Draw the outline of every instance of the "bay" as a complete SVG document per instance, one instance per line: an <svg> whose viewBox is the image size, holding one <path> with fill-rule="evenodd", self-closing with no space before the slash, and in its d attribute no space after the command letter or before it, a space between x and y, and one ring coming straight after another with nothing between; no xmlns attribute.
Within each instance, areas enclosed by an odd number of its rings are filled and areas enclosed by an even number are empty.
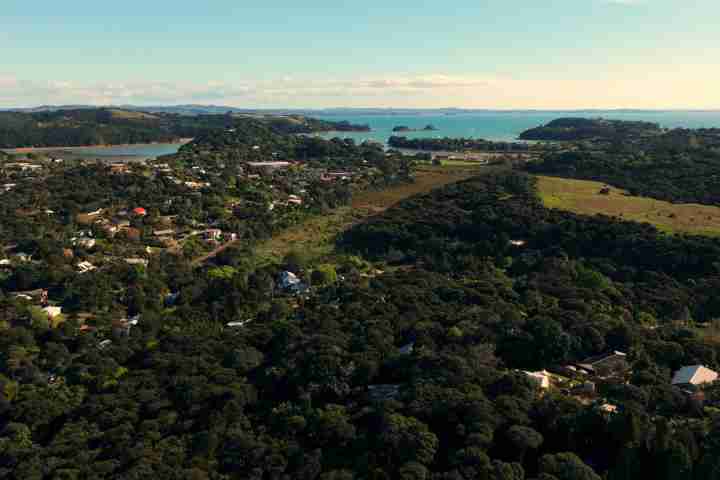
<svg viewBox="0 0 720 480"><path fill-rule="evenodd" d="M344 138L351 138L358 142L369 140L385 144L390 136L394 135L415 138L433 138L454 137L479 138L496 141L514 141L522 131L547 123L557 118L568 117L601 118L617 120L640 120L658 123L665 128L720 128L720 111L622 111L612 110L604 111L594 110L592 111L510 111L506 112L488 111L453 113L422 112L416 113L388 114L376 113L371 114L355 113L319 113L310 115L324 120L335 121L345 120L354 124L367 124L372 128L372 132L328 132L320 135L325 138L339 137ZM392 129L397 126L406 126L413 129L421 129L430 123L438 130L393 133Z"/></svg>

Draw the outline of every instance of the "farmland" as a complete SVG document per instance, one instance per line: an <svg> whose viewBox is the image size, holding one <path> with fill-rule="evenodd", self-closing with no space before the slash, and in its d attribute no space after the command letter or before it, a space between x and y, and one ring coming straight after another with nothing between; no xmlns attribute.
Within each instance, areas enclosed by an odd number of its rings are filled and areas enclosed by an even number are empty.
<svg viewBox="0 0 720 480"><path fill-rule="evenodd" d="M696 204L676 204L644 197L630 196L623 190L611 188L608 195L599 193L605 185L599 182L538 176L538 192L545 206L586 215L602 214L621 218L626 220L649 223L666 233L683 233L714 236L720 236L720 207L707 206Z"/></svg>

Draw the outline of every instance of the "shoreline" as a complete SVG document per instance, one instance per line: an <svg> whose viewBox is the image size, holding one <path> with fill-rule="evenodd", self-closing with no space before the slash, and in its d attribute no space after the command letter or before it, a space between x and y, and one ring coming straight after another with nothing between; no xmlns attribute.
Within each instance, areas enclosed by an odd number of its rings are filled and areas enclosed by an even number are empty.
<svg viewBox="0 0 720 480"><path fill-rule="evenodd" d="M94 145L72 146L37 147L23 147L11 149L4 149L0 148L0 150L10 154L18 154L40 152L78 151L87 150L92 150L131 147L144 147L162 145L184 145L191 142L194 138L180 138L177 141L167 142L135 143L125 144L106 144Z"/></svg>

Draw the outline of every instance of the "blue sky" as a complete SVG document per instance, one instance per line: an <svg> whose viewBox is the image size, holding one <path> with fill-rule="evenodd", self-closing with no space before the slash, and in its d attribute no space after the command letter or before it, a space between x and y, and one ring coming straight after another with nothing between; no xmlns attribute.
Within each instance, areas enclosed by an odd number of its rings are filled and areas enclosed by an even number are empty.
<svg viewBox="0 0 720 480"><path fill-rule="evenodd" d="M354 106L524 108L720 108L720 28L720 2L714 0L448 0L444 2L368 0L359 2L276 0L272 1L214 0L188 2L184 0L126 0L119 2L35 0L3 0L0 18L0 106L23 106L47 103L137 104L208 103L252 107L309 107Z"/></svg>

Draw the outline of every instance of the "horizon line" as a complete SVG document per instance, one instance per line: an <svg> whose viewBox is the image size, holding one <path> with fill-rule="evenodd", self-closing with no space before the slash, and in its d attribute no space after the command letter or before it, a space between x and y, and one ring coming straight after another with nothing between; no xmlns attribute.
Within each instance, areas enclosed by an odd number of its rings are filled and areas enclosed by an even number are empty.
<svg viewBox="0 0 720 480"><path fill-rule="evenodd" d="M43 104L32 106L22 106L0 107L0 111L14 111L48 109L74 109L131 108L135 109L152 108L194 108L223 109L243 111L339 111L383 110L388 111L464 111L505 112L590 112L594 111L603 112L623 111L642 112L720 112L720 107L695 108L687 107L664 107L650 108L616 107L601 108L597 107L553 108L502 108L480 107L395 107L391 106L375 107L371 106L363 107L348 107L344 106L332 107L239 107L219 104L187 103L157 104L133 104Z"/></svg>

